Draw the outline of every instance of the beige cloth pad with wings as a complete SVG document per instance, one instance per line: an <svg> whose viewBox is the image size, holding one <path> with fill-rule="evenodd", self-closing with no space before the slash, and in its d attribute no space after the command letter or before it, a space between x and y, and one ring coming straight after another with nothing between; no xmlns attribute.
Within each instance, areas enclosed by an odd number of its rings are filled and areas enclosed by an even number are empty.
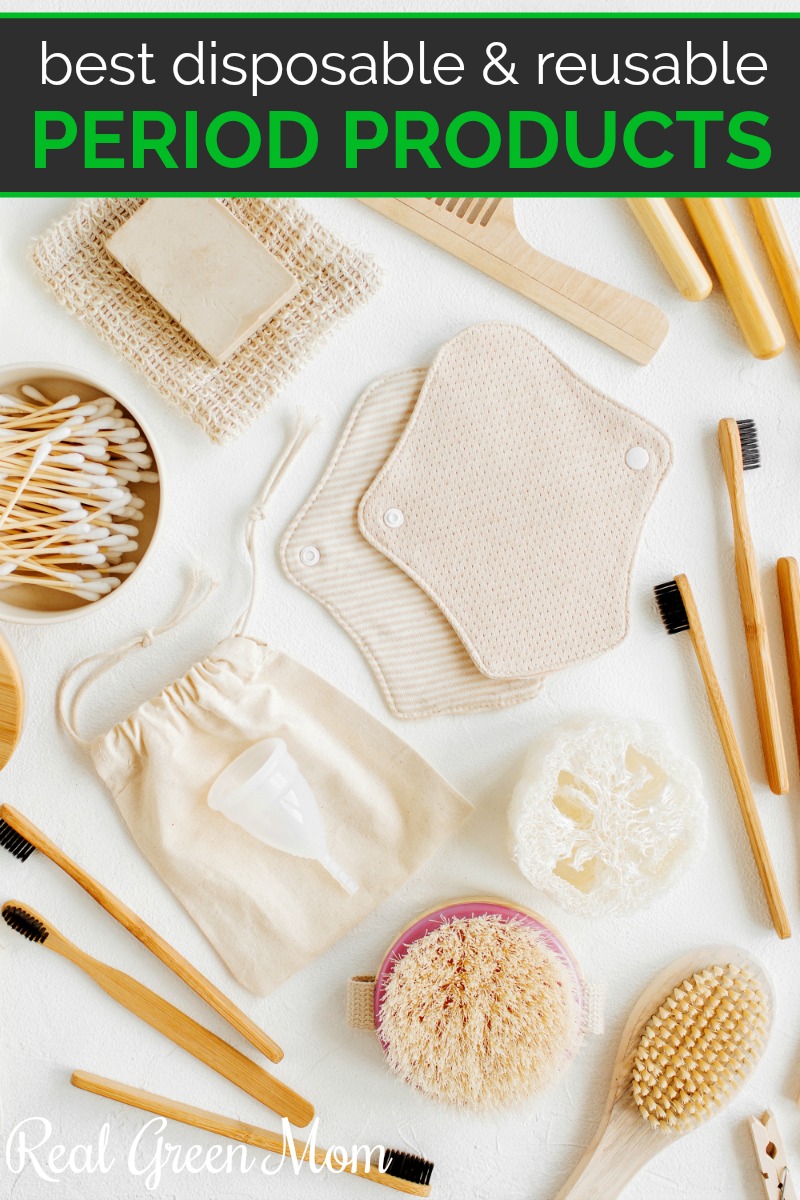
<svg viewBox="0 0 800 1200"><path fill-rule="evenodd" d="M591 658L616 645L627 633L630 575L643 522L671 462L671 445L662 431L583 382L526 330L503 323L475 325L448 341L437 353L402 436L360 503L359 524L365 539L398 566L434 600L460 637L479 670L494 679L532 677Z"/></svg>
<svg viewBox="0 0 800 1200"><path fill-rule="evenodd" d="M285 534L281 547L282 565L289 578L324 605L356 642L376 675L389 708L396 716L410 718L501 708L534 697L540 689L539 680L493 680L480 673L443 613L410 577L364 539L358 527L358 503L401 436L412 413L427 372L419 369L396 373L371 385L358 401L330 463L317 488Z"/></svg>

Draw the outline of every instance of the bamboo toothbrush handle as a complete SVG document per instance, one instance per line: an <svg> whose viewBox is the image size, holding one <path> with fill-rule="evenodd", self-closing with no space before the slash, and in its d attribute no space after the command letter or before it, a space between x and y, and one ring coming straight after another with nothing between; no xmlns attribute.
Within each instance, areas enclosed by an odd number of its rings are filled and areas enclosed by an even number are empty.
<svg viewBox="0 0 800 1200"><path fill-rule="evenodd" d="M716 198L686 198L686 203L694 224L716 271L724 293L751 352L757 358L766 359L778 356L785 347L785 337L724 200Z"/></svg>
<svg viewBox="0 0 800 1200"><path fill-rule="evenodd" d="M82 1090L197 1128L285 1157L290 1155L290 1142L283 1135L135 1088L105 1078L81 1071L74 1071L71 1078L72 1085ZM374 1165L368 1173L363 1163L359 1161L352 1173L409 1195L428 1196L430 1189L429 1185L416 1184L387 1174L381 1174ZM306 1143L294 1142L294 1150L297 1161L308 1161L310 1156L310 1139ZM320 1166L325 1164L326 1151L319 1147L314 1147L314 1162Z"/></svg>
<svg viewBox="0 0 800 1200"><path fill-rule="evenodd" d="M773 198L754 197L750 199L751 209L794 327L800 338L800 267L779 213L776 202Z"/></svg>
<svg viewBox="0 0 800 1200"><path fill-rule="evenodd" d="M696 604L687 577L680 575L676 579L690 624L690 634L705 685L720 740L727 762L762 885L774 926L781 939L791 938L791 926L746 770L730 717L710 655Z"/></svg>
<svg viewBox="0 0 800 1200"><path fill-rule="evenodd" d="M796 558L784 558L778 560L777 573L787 662L791 693L796 740L800 749L800 572Z"/></svg>
<svg viewBox="0 0 800 1200"><path fill-rule="evenodd" d="M66 873L112 916L216 1011L252 1045L274 1062L280 1062L283 1057L283 1050L257 1026L254 1022L153 929L105 887L86 872L71 859L40 830L22 814L9 805L1 805L0 817Z"/></svg>
<svg viewBox="0 0 800 1200"><path fill-rule="evenodd" d="M679 292L688 300L699 301L707 297L713 288L711 278L665 198L628 198L627 203L662 262Z"/></svg>
<svg viewBox="0 0 800 1200"><path fill-rule="evenodd" d="M733 524L736 572L761 739L769 785L773 793L780 795L789 792L788 769L782 732L776 688L757 560L751 534L745 500L740 433L736 422L729 417L719 422L718 435L722 464L729 495Z"/></svg>
<svg viewBox="0 0 800 1200"><path fill-rule="evenodd" d="M95 959L49 927L50 932L45 945L77 965L99 984L107 994L186 1051L281 1116L302 1127L308 1124L315 1114L311 1104L238 1051L127 974Z"/></svg>

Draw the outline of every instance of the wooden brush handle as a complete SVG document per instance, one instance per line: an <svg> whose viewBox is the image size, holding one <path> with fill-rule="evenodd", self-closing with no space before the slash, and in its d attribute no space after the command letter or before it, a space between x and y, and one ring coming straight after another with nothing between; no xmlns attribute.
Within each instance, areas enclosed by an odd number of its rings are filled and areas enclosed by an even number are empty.
<svg viewBox="0 0 800 1200"><path fill-rule="evenodd" d="M639 1115L625 1112L623 1121L619 1122L615 1113L600 1137L592 1145L555 1200L617 1200L627 1186L653 1157L653 1141L660 1136L649 1128ZM661 1133L661 1147L668 1144L666 1137ZM646 1146L645 1154L640 1152Z"/></svg>
<svg viewBox="0 0 800 1200"><path fill-rule="evenodd" d="M101 1077L81 1071L74 1071L70 1080L74 1087L217 1135L222 1136L271 1153L288 1157L290 1152L288 1139L284 1139L283 1135L135 1088ZM348 1172L409 1195L428 1196L431 1186L412 1183L378 1171L376 1166L367 1172L362 1162L357 1162L355 1170ZM297 1161L308 1161L310 1156L310 1143L293 1142ZM326 1151L318 1146L314 1151L314 1160L317 1165L324 1166Z"/></svg>
<svg viewBox="0 0 800 1200"><path fill-rule="evenodd" d="M792 701L795 732L797 744L800 750L800 570L796 559L784 557L777 561L777 574L786 654Z"/></svg>
<svg viewBox="0 0 800 1200"><path fill-rule="evenodd" d="M718 276L721 286L751 352L757 358L766 359L778 356L785 347L785 339L780 325L724 200L709 198L686 198L685 203Z"/></svg>
<svg viewBox="0 0 800 1200"><path fill-rule="evenodd" d="M704 300L712 291L712 281L705 267L665 198L628 198L627 203L662 262L679 292L690 301Z"/></svg>
<svg viewBox="0 0 800 1200"><path fill-rule="evenodd" d="M1 805L0 817L60 868L76 882L114 918L202 998L252 1045L274 1062L280 1062L283 1057L283 1050L243 1012L133 911L73 861L40 830L22 814L9 805Z"/></svg>
<svg viewBox="0 0 800 1200"><path fill-rule="evenodd" d="M44 944L82 969L101 986L108 995L186 1051L281 1116L302 1127L308 1124L315 1114L312 1105L227 1043L130 976L93 958L48 925L49 935Z"/></svg>
<svg viewBox="0 0 800 1200"><path fill-rule="evenodd" d="M789 789L788 769L780 719L780 714L757 560L750 529L746 506L740 434L736 420L726 418L719 422L718 435L722 464L730 500L733 526L737 580L760 732L769 786L776 795L786 794Z"/></svg>
<svg viewBox="0 0 800 1200"><path fill-rule="evenodd" d="M773 198L752 197L749 201L754 218L796 332L800 338L800 269L795 254L779 213L776 202Z"/></svg>
<svg viewBox="0 0 800 1200"><path fill-rule="evenodd" d="M705 685L720 740L726 759L764 892L775 929L782 940L791 937L791 927L762 825L733 726L710 655L696 604L687 577L681 574L675 578L683 600L690 626L690 634Z"/></svg>

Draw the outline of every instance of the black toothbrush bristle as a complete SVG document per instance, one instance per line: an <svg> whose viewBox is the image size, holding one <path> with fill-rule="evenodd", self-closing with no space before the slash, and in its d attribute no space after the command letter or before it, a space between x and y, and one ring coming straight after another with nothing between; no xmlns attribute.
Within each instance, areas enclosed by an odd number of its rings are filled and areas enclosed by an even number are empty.
<svg viewBox="0 0 800 1200"><path fill-rule="evenodd" d="M34 917L26 910L18 906L7 904L2 908L2 916L7 925L27 939L39 944L44 943L49 935L49 931L43 922Z"/></svg>
<svg viewBox="0 0 800 1200"><path fill-rule="evenodd" d="M392 1149L386 1149L383 1159L384 1172L389 1174L396 1178L422 1186L429 1186L435 1164L417 1155Z"/></svg>
<svg viewBox="0 0 800 1200"><path fill-rule="evenodd" d="M759 468L761 460L756 426L754 421L750 419L736 421L740 436L743 465L743 470L749 470Z"/></svg>
<svg viewBox="0 0 800 1200"><path fill-rule="evenodd" d="M35 850L35 846L29 842L10 825L4 819L0 818L0 847L4 848L20 861L25 862Z"/></svg>
<svg viewBox="0 0 800 1200"><path fill-rule="evenodd" d="M690 625L684 602L677 583L673 579L655 587L654 591L658 609L665 627L669 634L675 634L689 629Z"/></svg>

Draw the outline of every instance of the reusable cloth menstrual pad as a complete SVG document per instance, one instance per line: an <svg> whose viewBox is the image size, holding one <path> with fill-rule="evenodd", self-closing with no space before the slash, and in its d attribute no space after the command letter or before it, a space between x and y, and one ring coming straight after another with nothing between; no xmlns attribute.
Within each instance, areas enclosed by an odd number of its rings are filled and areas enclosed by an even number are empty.
<svg viewBox="0 0 800 1200"><path fill-rule="evenodd" d="M281 548L282 563L287 576L322 603L352 636L375 672L390 710L400 717L423 717L445 712L467 712L514 704L538 694L540 681L494 681L479 672L441 609L403 572L364 539L358 527L358 503L404 431L427 373L419 369L394 374L374 383L359 399L326 473L284 537Z"/></svg>
<svg viewBox="0 0 800 1200"><path fill-rule="evenodd" d="M582 381L525 329L493 322L469 328L442 346L427 373L409 372L374 384L358 404L324 479L283 540L283 563L289 576L321 600L360 644L397 715L417 716L503 706L535 695L542 675L595 656L617 644L627 634L630 573L644 520L671 462L671 445L662 431ZM355 535L353 507L360 492L357 519L361 540Z"/></svg>

